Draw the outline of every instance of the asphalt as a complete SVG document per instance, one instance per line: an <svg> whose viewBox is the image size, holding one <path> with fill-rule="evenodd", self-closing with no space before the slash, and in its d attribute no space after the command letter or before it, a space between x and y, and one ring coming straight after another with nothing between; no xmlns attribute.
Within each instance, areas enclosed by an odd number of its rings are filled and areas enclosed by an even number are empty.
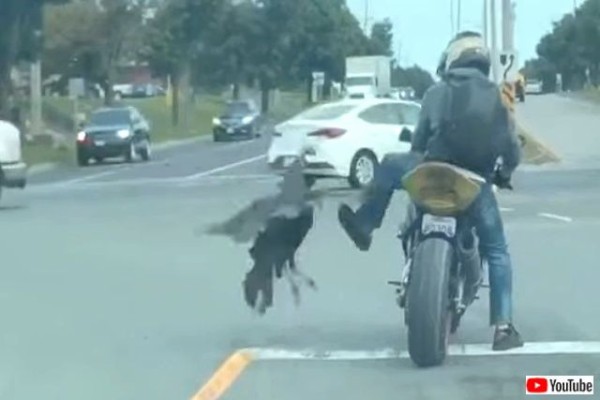
<svg viewBox="0 0 600 400"><path fill-rule="evenodd" d="M197 232L210 223L224 219L256 197L274 191L277 178L268 173L263 156L270 138L264 137L252 142L228 143L196 142L158 152L151 163L119 164L52 170L36 175L25 191L5 191L0 210L2 254L0 289L0 398L13 399L168 399L189 399L210 377L225 358L237 349L251 347L322 351L349 350L360 352L387 348L406 349L406 332L388 280L398 278L403 260L394 232L403 215L405 195L399 192L369 254L357 252L335 223L335 209L340 200L354 200L344 181L319 183L332 189L332 196L317 213L317 222L298 255L301 268L314 277L319 286L317 292L305 291L299 308L295 306L284 282L277 286L275 308L262 318L253 315L242 302L240 283L248 266L246 249L218 237L202 236ZM499 194L515 270L515 321L527 343L600 341L600 317L594 305L599 278L597 240L600 223L599 142L592 137L600 123L600 109L554 96L531 97L517 111L531 129L564 158L562 165L522 169L515 178L516 192ZM495 355L450 357L443 367L418 371L408 360L299 360L259 361L252 363L222 398L226 399L388 399L523 399L525 374L600 375L600 355L589 354L539 355ZM483 344L491 342L492 332L488 326L487 292L468 312L453 344Z"/></svg>

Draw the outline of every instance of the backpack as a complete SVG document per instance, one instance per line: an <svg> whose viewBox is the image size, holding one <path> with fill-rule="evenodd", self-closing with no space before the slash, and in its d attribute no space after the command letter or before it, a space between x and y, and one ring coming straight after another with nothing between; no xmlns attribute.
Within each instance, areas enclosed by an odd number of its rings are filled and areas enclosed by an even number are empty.
<svg viewBox="0 0 600 400"><path fill-rule="evenodd" d="M496 123L497 123L499 107L503 107L498 88L490 81L484 77L454 75L450 74L444 77L445 84L445 101L440 134L442 141L454 164L475 171L485 169L495 162L499 154L499 147Z"/></svg>

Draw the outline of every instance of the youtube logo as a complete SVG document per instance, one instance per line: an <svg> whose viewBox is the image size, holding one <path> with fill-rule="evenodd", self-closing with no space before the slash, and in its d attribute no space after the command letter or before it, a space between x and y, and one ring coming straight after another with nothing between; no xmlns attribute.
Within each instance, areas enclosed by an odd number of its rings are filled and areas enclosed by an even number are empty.
<svg viewBox="0 0 600 400"><path fill-rule="evenodd" d="M528 377L526 380L526 394L542 394L548 392L549 383L547 378L541 377Z"/></svg>
<svg viewBox="0 0 600 400"><path fill-rule="evenodd" d="M527 395L594 395L594 376L526 376L525 385Z"/></svg>

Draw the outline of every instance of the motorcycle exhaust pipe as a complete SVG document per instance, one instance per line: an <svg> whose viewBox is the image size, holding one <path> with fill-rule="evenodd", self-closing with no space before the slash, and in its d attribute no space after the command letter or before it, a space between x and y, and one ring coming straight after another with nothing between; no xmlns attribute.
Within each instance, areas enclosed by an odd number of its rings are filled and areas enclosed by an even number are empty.
<svg viewBox="0 0 600 400"><path fill-rule="evenodd" d="M461 237L458 241L458 254L463 270L465 273L465 287L464 296L467 304L471 303L474 299L478 288L481 284L483 275L482 262L478 247L478 240L472 229L470 231L461 236Z"/></svg>

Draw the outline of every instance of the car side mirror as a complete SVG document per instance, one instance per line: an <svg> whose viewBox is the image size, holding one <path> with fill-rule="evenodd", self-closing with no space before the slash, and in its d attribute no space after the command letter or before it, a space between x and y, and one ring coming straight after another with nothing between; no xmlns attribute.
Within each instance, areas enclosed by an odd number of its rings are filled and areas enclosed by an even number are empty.
<svg viewBox="0 0 600 400"><path fill-rule="evenodd" d="M399 136L399 141L402 142L411 143L412 141L412 132L407 128L403 128Z"/></svg>

